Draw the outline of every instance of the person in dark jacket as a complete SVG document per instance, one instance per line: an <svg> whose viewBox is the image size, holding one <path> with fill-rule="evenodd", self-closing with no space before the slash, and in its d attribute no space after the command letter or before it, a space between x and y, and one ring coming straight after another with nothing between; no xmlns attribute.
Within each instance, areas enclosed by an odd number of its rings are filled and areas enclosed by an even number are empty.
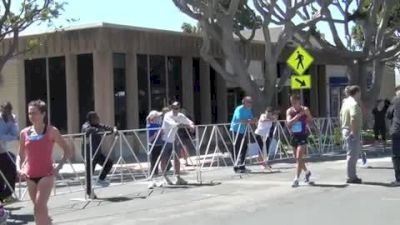
<svg viewBox="0 0 400 225"><path fill-rule="evenodd" d="M388 112L387 116L391 121L390 133L392 138L392 159L395 175L395 181L392 182L393 185L399 186L400 184L400 86L395 87L396 95L392 101L392 104L389 109Z"/></svg>
<svg viewBox="0 0 400 225"><path fill-rule="evenodd" d="M373 109L372 113L374 117L374 128L375 140L377 144L380 141L382 141L382 144L385 145L386 139L386 128L387 130L386 123L386 115L388 107L384 100L378 100L377 103L376 107Z"/></svg>
<svg viewBox="0 0 400 225"><path fill-rule="evenodd" d="M86 152L86 158L85 156L85 152L82 148L82 154L86 162L86 166L87 180L86 178L87 186L87 193L90 197L91 193L91 175L90 171L94 172L94 170L97 164L104 166L98 179L97 184L104 187L108 186L110 183L105 180L107 175L111 170L113 166L113 163L111 159L107 159L106 155L101 152L101 148L99 148L104 132L112 132L116 133L118 129L100 123L100 119L97 113L93 111L89 111L87 115L87 120L82 126L82 133L85 133L87 137ZM90 153L92 154L93 160L90 160ZM91 142L92 146L89 146Z"/></svg>

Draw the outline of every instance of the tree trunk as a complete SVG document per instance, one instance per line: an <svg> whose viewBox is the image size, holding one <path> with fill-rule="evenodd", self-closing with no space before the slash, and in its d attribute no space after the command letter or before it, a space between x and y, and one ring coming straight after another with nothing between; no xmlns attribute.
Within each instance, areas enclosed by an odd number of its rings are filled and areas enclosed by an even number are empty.
<svg viewBox="0 0 400 225"><path fill-rule="evenodd" d="M379 97L380 92L382 83L382 78L384 71L385 67L385 63L377 60L371 63L366 62L358 59L357 63L350 67L350 85L359 85L361 89L362 97L361 96L362 107L364 115L364 122L365 128L369 128L371 124L370 123L372 120L372 113L371 115L372 110L375 106L376 102ZM371 69L373 80L370 89L368 89L368 82L369 66Z"/></svg>

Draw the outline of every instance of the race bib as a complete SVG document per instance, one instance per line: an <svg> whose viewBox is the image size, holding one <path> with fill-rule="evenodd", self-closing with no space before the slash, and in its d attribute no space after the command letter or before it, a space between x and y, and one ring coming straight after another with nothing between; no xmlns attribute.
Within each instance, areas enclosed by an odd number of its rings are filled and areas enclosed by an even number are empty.
<svg viewBox="0 0 400 225"><path fill-rule="evenodd" d="M28 137L30 141L37 141L41 140L44 136L43 134L30 134Z"/></svg>
<svg viewBox="0 0 400 225"><path fill-rule="evenodd" d="M292 133L301 133L302 131L302 122L300 121L296 121L298 122L295 122L291 128Z"/></svg>

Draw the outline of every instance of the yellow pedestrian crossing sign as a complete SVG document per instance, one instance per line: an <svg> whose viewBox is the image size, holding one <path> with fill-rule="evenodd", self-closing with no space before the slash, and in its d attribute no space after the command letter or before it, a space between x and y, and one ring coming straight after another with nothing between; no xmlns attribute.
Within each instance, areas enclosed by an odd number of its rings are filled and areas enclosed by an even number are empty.
<svg viewBox="0 0 400 225"><path fill-rule="evenodd" d="M311 87L311 76L309 75L292 75L291 78L291 88L292 90L305 89L310 89Z"/></svg>
<svg viewBox="0 0 400 225"><path fill-rule="evenodd" d="M291 54L287 61L288 65L299 75L303 75L303 74L309 67L312 63L314 59L313 58L305 49L300 46L298 46L296 50Z"/></svg>

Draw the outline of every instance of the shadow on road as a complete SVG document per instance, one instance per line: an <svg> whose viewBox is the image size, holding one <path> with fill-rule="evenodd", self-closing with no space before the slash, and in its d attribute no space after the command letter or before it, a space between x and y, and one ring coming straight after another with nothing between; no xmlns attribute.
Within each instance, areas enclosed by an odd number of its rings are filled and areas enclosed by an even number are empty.
<svg viewBox="0 0 400 225"><path fill-rule="evenodd" d="M250 175L254 174L266 174L264 175L272 174L281 173L281 171L277 170L273 170L275 171L251 171L244 174L248 174Z"/></svg>
<svg viewBox="0 0 400 225"><path fill-rule="evenodd" d="M379 166L369 166L366 168L364 169L378 169L376 170L380 169L384 170L385 169L389 170L393 170L393 167L389 167Z"/></svg>
<svg viewBox="0 0 400 225"><path fill-rule="evenodd" d="M345 188L349 186L348 184L324 184L320 183L310 182L310 184L309 185L313 187L331 188Z"/></svg>
<svg viewBox="0 0 400 225"><path fill-rule="evenodd" d="M212 186L216 186L221 184L221 182L217 182L213 181L212 182L200 183L190 183L190 182L186 185L166 185L160 188L164 188L179 189L179 188L184 189L194 187Z"/></svg>
<svg viewBox="0 0 400 225"><path fill-rule="evenodd" d="M363 180L362 185L382 186L383 187L389 187L391 188L398 187L400 186L396 186L390 183L378 182L372 182L366 181L364 182Z"/></svg>
<svg viewBox="0 0 400 225"><path fill-rule="evenodd" d="M7 209L10 213L7 223L9 225L22 225L27 224L31 222L34 222L34 218L33 214L18 214L16 215L11 212L16 211L17 211L21 209L23 207L6 207L6 211Z"/></svg>
<svg viewBox="0 0 400 225"><path fill-rule="evenodd" d="M114 197L102 198L98 198L98 200L106 201L115 203L116 202L123 202L133 200L133 198L128 197L124 197L120 196L122 197Z"/></svg>

